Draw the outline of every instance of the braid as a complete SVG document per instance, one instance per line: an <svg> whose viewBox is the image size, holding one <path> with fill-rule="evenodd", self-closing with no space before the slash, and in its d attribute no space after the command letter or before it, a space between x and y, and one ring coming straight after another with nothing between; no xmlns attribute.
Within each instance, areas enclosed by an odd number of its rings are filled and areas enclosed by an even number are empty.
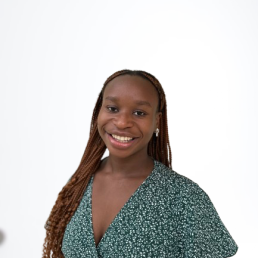
<svg viewBox="0 0 258 258"><path fill-rule="evenodd" d="M59 194L48 219L45 226L46 230L46 235L43 247L43 258L64 258L61 250L63 237L66 227L77 208L83 196L85 190L92 175L98 168L101 162L101 159L106 149L106 147L98 132L97 123L98 114L101 108L103 95L106 85L117 76L127 75L138 76L150 81L157 91L159 99L158 111L162 113L161 120L159 124L160 133L158 138L154 135L153 135L148 145L148 155L161 162L167 166L172 168L171 164L172 160L171 150L169 142L167 119L167 111L165 94L161 85L157 79L152 75L146 72L142 71L121 70L108 77L98 97L93 113L91 121L89 139L80 163L77 169L70 180L63 188Z"/></svg>

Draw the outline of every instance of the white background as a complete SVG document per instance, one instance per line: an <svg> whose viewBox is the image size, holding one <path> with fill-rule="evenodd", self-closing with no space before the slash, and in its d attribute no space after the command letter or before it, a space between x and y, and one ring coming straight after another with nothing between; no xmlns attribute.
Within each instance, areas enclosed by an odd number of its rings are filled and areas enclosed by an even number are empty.
<svg viewBox="0 0 258 258"><path fill-rule="evenodd" d="M257 173L258 141L257 137L258 125L258 73L258 2L249 0L233 1L222 0L210 1L153 1L149 0L127 1L35 1L1 0L0 5L0 110L1 114L0 155L0 228L5 237L0 246L0 258L24 257L29 258L41 257L43 240L45 236L44 224L60 190L77 168L87 143L91 115L99 92L105 79L114 72L123 68L145 70L156 76L163 86L167 96L169 132L173 158L173 169L195 181L208 193L222 220L239 247L236 258L257 257L258 229L258 178Z"/></svg>

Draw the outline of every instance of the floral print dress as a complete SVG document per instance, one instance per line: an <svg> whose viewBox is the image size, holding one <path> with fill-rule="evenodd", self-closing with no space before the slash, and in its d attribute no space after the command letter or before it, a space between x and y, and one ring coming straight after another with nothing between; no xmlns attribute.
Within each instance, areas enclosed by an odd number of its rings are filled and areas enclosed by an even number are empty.
<svg viewBox="0 0 258 258"><path fill-rule="evenodd" d="M111 223L97 246L96 246L93 233L91 201L92 193L92 185L94 178L94 174L91 178L86 189L83 197L76 211L67 226L64 235L62 245L62 251L65 258L108 258L127 257L134 258L148 257L159 258L167 257L176 258L224 258L233 256L237 252L238 247L223 223L220 218L209 197L199 186L191 180L177 173L154 159L154 168L151 173L132 195L119 212Z"/></svg>

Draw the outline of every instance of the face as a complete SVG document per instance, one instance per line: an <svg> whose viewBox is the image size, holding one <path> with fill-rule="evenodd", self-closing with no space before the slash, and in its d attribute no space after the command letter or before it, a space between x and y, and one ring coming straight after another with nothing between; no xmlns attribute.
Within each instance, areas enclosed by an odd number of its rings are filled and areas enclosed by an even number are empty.
<svg viewBox="0 0 258 258"><path fill-rule="evenodd" d="M138 76L123 75L115 78L106 85L103 96L102 106L99 113L98 120L98 129L99 133L111 155L122 158L125 158L134 155L143 155L147 156L147 150L148 144L158 126L161 113L157 112L158 108L158 94L154 86L147 80Z"/></svg>

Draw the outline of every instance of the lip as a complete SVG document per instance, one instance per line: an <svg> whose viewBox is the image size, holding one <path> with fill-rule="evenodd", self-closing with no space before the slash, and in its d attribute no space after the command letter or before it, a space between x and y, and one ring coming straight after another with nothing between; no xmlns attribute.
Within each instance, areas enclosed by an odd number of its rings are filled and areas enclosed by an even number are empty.
<svg viewBox="0 0 258 258"><path fill-rule="evenodd" d="M137 139L133 137L130 138L134 138L134 139L128 142L122 143L123 142L119 142L115 139L108 133L106 132L108 138L112 146L115 148L121 149L125 149L130 147L134 144ZM112 133L113 134L120 135L118 136L130 137L130 136L123 134L124 135L120 134Z"/></svg>
<svg viewBox="0 0 258 258"><path fill-rule="evenodd" d="M114 134L115 135L123 137L135 138L139 138L137 137L136 137L130 134L131 133L126 133L114 131L114 132L111 133L107 132L106 133L110 135Z"/></svg>

